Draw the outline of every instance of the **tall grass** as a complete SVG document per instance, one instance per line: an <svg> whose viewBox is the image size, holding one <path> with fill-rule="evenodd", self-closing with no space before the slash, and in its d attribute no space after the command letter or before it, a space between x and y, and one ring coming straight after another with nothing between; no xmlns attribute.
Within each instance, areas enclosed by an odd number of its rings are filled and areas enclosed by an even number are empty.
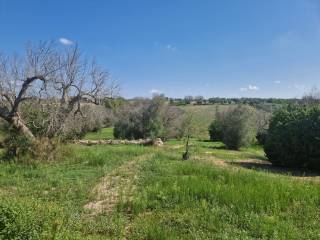
<svg viewBox="0 0 320 240"><path fill-rule="evenodd" d="M162 149L129 145L119 146L84 146L72 145L72 154L53 162L29 165L9 163L0 163L0 239L125 239L320 239L320 188L317 184L266 172L259 172L237 168L222 168L199 160L181 161L181 150L172 147L182 144L178 141L172 141ZM137 187L132 198L125 198L119 202L113 212L106 212L93 217L82 207L91 200L93 187L100 182L102 177L129 161L137 161L147 154L146 161L139 161L135 178ZM222 143L194 142L195 154L205 157L211 155L229 160L256 158L264 152L258 146L231 152L225 149Z"/></svg>
<svg viewBox="0 0 320 240"><path fill-rule="evenodd" d="M146 163L144 167L144 175L140 183L140 187L131 206L135 215L132 225L132 239L317 239L320 235L318 225L320 218L320 190L319 186L294 180L284 176L277 176L244 170L234 171L213 167L193 161L188 162L182 161L174 154L159 154L157 158Z"/></svg>

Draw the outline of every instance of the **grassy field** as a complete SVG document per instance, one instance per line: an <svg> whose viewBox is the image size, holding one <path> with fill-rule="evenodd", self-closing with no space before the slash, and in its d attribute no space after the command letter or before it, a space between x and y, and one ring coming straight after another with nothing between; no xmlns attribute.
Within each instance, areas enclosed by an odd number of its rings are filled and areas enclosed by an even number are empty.
<svg viewBox="0 0 320 240"><path fill-rule="evenodd" d="M6 163L0 163L0 239L56 239L89 239L93 240L104 239L320 239L320 184L319 177L306 178L292 175L286 171L278 173L262 168L249 169L239 164L245 162L261 162L265 160L263 151L259 146L233 151L226 150L223 144L204 141L192 141L192 160L182 161L183 141L168 141L163 148L136 146L87 146L69 145L65 146L63 158L54 162L29 165ZM92 139L110 136L111 130L105 130L100 133L91 134L85 138Z"/></svg>
<svg viewBox="0 0 320 240"><path fill-rule="evenodd" d="M197 123L197 126L199 130L199 137L203 139L208 139L209 137L208 132L208 128L210 124L213 120L217 111L223 111L233 105L221 105L215 104L213 105L193 105L179 106L179 108L187 112L192 113Z"/></svg>
<svg viewBox="0 0 320 240"><path fill-rule="evenodd" d="M105 139L111 139L115 138L113 136L113 128L104 128L102 129L97 132L91 132L86 134L84 138L84 139L88 140Z"/></svg>

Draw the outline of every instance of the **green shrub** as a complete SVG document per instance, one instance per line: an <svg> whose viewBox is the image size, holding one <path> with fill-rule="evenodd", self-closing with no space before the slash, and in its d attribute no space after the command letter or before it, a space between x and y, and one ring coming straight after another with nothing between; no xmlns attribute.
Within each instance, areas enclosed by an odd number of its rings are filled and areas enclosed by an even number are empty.
<svg viewBox="0 0 320 240"><path fill-rule="evenodd" d="M29 159L33 157L32 147L30 142L25 136L21 135L18 131L14 129L10 129L7 134L7 136L4 140L3 142L3 146L5 149L4 155L3 156L3 160L8 161L20 161L22 158Z"/></svg>
<svg viewBox="0 0 320 240"><path fill-rule="evenodd" d="M56 139L50 139L46 137L40 137L32 141L27 138L14 129L9 129L5 139L2 144L4 148L4 154L2 155L0 160L14 162L25 163L29 163L33 164L39 161L50 161L61 158L70 153L69 146L61 144L58 138Z"/></svg>
<svg viewBox="0 0 320 240"><path fill-rule="evenodd" d="M114 137L117 139L139 139L144 137L143 129L140 110L136 111L133 111L124 113L120 119L115 123L114 130Z"/></svg>
<svg viewBox="0 0 320 240"><path fill-rule="evenodd" d="M254 142L257 132L257 115L256 110L252 107L245 105L238 105L237 107L228 109L227 111L218 114L215 119L210 126L209 131L211 140L220 140L230 149L238 149L242 147L248 146Z"/></svg>
<svg viewBox="0 0 320 240"><path fill-rule="evenodd" d="M229 149L239 149L240 147L244 147L248 146L253 143L254 143L257 131L256 120L256 112L254 108L245 105L241 105L236 108L232 109L225 114L225 118L223 124L223 141Z"/></svg>
<svg viewBox="0 0 320 240"><path fill-rule="evenodd" d="M209 129L210 140L213 141L222 141L223 137L223 132L222 125L219 120L215 120L210 124Z"/></svg>
<svg viewBox="0 0 320 240"><path fill-rule="evenodd" d="M257 140L259 145L263 145L261 146L265 145L267 137L267 130L260 130L262 131L258 131L256 137Z"/></svg>
<svg viewBox="0 0 320 240"><path fill-rule="evenodd" d="M182 113L175 108L170 106L164 97L160 96L155 96L152 100L148 100L136 101L134 104L126 106L118 115L118 119L114 127L114 137L123 139L158 138L166 139L175 135L179 134L177 130L173 130L178 128L177 120Z"/></svg>
<svg viewBox="0 0 320 240"><path fill-rule="evenodd" d="M24 240L49 239L53 239L62 223L59 216L59 211L54 207L44 207L39 204L29 201L24 201L20 202L10 199L0 199L0 239L4 239L9 240L13 239L16 240Z"/></svg>
<svg viewBox="0 0 320 240"><path fill-rule="evenodd" d="M275 165L294 167L303 167L316 169L320 169L320 106L302 106L295 105L293 106L288 106L276 112L273 116L270 123L266 143L264 147L268 159Z"/></svg>

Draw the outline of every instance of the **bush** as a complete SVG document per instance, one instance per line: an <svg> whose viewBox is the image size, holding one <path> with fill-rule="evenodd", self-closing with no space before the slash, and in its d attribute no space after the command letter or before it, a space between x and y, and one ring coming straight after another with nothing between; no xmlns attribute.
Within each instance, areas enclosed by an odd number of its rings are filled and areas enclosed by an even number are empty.
<svg viewBox="0 0 320 240"><path fill-rule="evenodd" d="M3 146L5 149L4 155L3 156L3 160L8 161L19 161L24 158L27 159L31 159L35 156L33 156L32 145L28 139L24 136L20 134L19 133L18 131L14 129L10 129L7 134L7 137L4 139Z"/></svg>
<svg viewBox="0 0 320 240"><path fill-rule="evenodd" d="M114 129L114 137L122 139L159 138L166 139L179 133L174 128L178 129L176 120L178 119L181 114L181 111L176 111L177 109L170 106L163 96L156 96L151 100L145 100L137 101L131 104L125 106L118 115L118 119L115 124Z"/></svg>
<svg viewBox="0 0 320 240"><path fill-rule="evenodd" d="M209 130L211 140L220 140L230 149L237 149L247 146L251 144L255 141L255 137L257 132L257 115L256 110L252 107L244 105L240 105L230 109L222 113L217 114L216 118L211 124Z"/></svg>
<svg viewBox="0 0 320 240"><path fill-rule="evenodd" d="M271 120L269 127L266 143L264 147L267 156L271 163L282 166L295 167L303 167L315 169L320 169L320 106L301 106L295 105L285 107L274 114Z"/></svg>
<svg viewBox="0 0 320 240"><path fill-rule="evenodd" d="M14 200L0 199L0 239L5 239L24 240L47 239L53 239L57 232L60 224L61 225L62 221L57 221L59 214L59 210L54 207L45 208L40 205L30 201L18 202Z"/></svg>
<svg viewBox="0 0 320 240"><path fill-rule="evenodd" d="M114 127L114 137L118 139L139 139L144 137L143 128L141 118L142 120L141 111L143 110L132 110L129 112L123 113L121 118L119 118Z"/></svg>
<svg viewBox="0 0 320 240"><path fill-rule="evenodd" d="M259 109L261 110L257 111L257 133L256 138L258 142L260 145L264 145L266 141L267 133L267 132L269 125L271 114L272 113Z"/></svg>
<svg viewBox="0 0 320 240"><path fill-rule="evenodd" d="M222 141L223 135L223 130L221 124L220 125L219 121L215 120L210 124L209 129L210 140L213 141Z"/></svg>
<svg viewBox="0 0 320 240"><path fill-rule="evenodd" d="M260 130L262 131L258 131L256 137L257 140L259 145L263 145L261 146L265 145L267 137L267 130Z"/></svg>
<svg viewBox="0 0 320 240"><path fill-rule="evenodd" d="M61 144L58 139L50 139L46 137L41 137L31 141L24 136L20 134L17 130L10 128L5 139L2 144L5 149L3 154L0 160L14 162L25 163L29 163L33 164L39 161L52 161L56 159L60 159L66 156L70 151L69 146Z"/></svg>

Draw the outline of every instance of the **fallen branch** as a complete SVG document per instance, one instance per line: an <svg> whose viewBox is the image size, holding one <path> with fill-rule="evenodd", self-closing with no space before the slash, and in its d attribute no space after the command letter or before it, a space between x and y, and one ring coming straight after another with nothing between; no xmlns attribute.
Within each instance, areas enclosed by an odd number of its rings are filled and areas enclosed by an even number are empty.
<svg viewBox="0 0 320 240"><path fill-rule="evenodd" d="M129 140L74 140L73 143L76 144L84 145L88 146L95 145L145 145L162 146L163 144L162 140L159 138L155 139L147 139Z"/></svg>

